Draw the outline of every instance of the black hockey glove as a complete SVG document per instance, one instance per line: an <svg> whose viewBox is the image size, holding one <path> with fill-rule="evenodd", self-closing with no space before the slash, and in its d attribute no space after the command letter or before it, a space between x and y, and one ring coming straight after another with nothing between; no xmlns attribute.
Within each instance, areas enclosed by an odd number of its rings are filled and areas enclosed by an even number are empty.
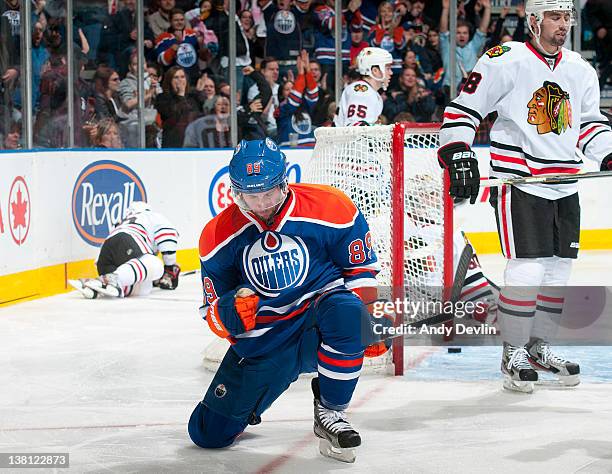
<svg viewBox="0 0 612 474"><path fill-rule="evenodd" d="M470 198L470 203L475 204L478 195L480 183L480 177L476 155L466 143L454 142L440 148L438 152L439 165L448 171L450 179L450 195L456 198Z"/></svg>
<svg viewBox="0 0 612 474"><path fill-rule="evenodd" d="M601 164L600 171L612 171L612 153L610 153L603 159Z"/></svg>
<svg viewBox="0 0 612 474"><path fill-rule="evenodd" d="M172 290L177 289L180 272L180 267L176 264L172 265L164 265L164 273L159 282L159 288L167 290Z"/></svg>

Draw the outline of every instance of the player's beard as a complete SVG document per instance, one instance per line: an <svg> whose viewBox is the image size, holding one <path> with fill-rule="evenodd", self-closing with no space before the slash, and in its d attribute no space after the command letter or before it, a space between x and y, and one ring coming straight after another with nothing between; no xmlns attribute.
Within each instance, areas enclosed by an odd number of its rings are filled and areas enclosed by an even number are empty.
<svg viewBox="0 0 612 474"><path fill-rule="evenodd" d="M565 32L560 32L553 34L551 39L550 41L551 45L558 47L562 47L565 43L567 36L567 31Z"/></svg>

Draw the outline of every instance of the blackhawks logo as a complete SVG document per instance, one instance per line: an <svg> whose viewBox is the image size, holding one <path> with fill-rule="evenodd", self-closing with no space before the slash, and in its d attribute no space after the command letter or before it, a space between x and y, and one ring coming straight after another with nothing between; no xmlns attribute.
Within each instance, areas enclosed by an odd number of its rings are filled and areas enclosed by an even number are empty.
<svg viewBox="0 0 612 474"><path fill-rule="evenodd" d="M493 58L498 57L509 51L510 51L511 48L507 46L499 45L493 47L486 51L486 53L485 53L488 57Z"/></svg>
<svg viewBox="0 0 612 474"><path fill-rule="evenodd" d="M365 84L358 84L354 86L354 91L359 92L365 92L369 89L368 88Z"/></svg>
<svg viewBox="0 0 612 474"><path fill-rule="evenodd" d="M571 128L572 116L569 94L563 90L557 83L545 81L542 87L536 90L527 105L528 109L528 115L527 119L528 123L537 127L538 134L545 134L550 132L559 135L567 130L567 128Z"/></svg>

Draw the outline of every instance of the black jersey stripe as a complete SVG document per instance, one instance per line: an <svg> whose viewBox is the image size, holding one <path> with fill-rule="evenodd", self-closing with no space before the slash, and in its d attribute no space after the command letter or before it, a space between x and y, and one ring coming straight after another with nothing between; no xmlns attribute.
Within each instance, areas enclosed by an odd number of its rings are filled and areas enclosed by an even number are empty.
<svg viewBox="0 0 612 474"><path fill-rule="evenodd" d="M610 130L603 129L605 130L600 130L600 131L595 133L583 146L581 150L584 154L586 151L587 146L593 141L594 137L595 138L599 135L603 133L610 132Z"/></svg>
<svg viewBox="0 0 612 474"><path fill-rule="evenodd" d="M554 160L536 157L525 152L520 147L512 145L503 144L498 142L492 141L491 146L502 150L506 150L516 152L523 154L526 158L533 162L545 164L550 165L550 164L565 165L580 165L584 163L582 159L562 161L558 160Z"/></svg>
<svg viewBox="0 0 612 474"><path fill-rule="evenodd" d="M441 126L440 129L445 129L459 127L466 127L470 128L475 131L476 131L476 127L472 124L464 122L460 122L458 123L446 123Z"/></svg>
<svg viewBox="0 0 612 474"><path fill-rule="evenodd" d="M452 107L465 112L469 114L480 122L483 120L483 117L476 111L465 106L458 104L455 102L450 102L448 105Z"/></svg>

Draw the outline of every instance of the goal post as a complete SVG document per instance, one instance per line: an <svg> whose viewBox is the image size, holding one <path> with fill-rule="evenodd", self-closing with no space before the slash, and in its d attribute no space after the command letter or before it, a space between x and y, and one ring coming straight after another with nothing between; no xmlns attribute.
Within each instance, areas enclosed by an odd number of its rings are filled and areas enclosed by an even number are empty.
<svg viewBox="0 0 612 474"><path fill-rule="evenodd" d="M331 185L342 190L352 199L368 221L381 267L378 277L379 297L400 301L449 301L453 279L453 203L448 193L449 185L448 175L438 166L437 153L439 146L439 124L427 123L399 123L386 126L322 128L315 130L316 143L312 158L307 167L304 181ZM402 375L404 370L404 338L398 337L393 340L392 361L394 375ZM396 326L405 323L407 315L397 314ZM410 314L411 321L418 320L422 314ZM389 364L389 358L382 357L383 363Z"/></svg>

